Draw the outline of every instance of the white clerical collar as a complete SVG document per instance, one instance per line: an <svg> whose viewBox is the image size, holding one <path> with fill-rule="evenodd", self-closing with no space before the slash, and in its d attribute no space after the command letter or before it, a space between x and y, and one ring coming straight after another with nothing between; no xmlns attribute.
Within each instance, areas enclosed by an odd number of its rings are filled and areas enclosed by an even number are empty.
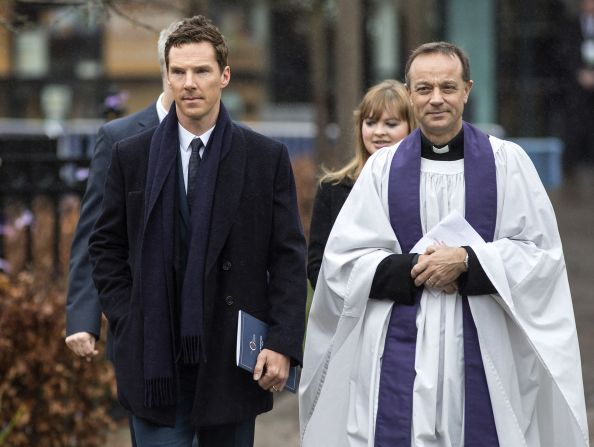
<svg viewBox="0 0 594 447"><path fill-rule="evenodd" d="M165 94L163 91L158 98L157 102L156 103L156 109L159 121L160 122L167 116L168 112L168 111L164 106L162 100Z"/></svg>
<svg viewBox="0 0 594 447"><path fill-rule="evenodd" d="M185 151L190 151L190 144L194 138L200 138L205 148L215 127L214 125L208 130L201 135L195 135L187 130L178 122L178 130L179 134L180 148Z"/></svg>
<svg viewBox="0 0 594 447"><path fill-rule="evenodd" d="M446 145L440 148L436 147L432 145L432 149L434 153L439 154L444 154L449 152L450 150L448 145Z"/></svg>

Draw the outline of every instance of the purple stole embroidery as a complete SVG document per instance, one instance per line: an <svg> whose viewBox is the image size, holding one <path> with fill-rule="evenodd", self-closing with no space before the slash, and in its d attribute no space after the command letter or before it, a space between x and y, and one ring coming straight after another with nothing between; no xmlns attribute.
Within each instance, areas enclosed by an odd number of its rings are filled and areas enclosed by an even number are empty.
<svg viewBox="0 0 594 447"><path fill-rule="evenodd" d="M375 436L375 447L407 447L411 446L412 418L412 393L415 376L416 314L422 293L418 292L415 306L394 305L386 337L381 373ZM389 210L391 224L404 253L408 253L422 236L420 216L420 186L421 144L420 131L416 130L401 143L392 161L389 182ZM487 242L493 241L496 220L497 204L496 173L493 152L487 136L464 121L465 218ZM468 298L463 296L463 318L465 373L465 414L464 421L465 447L499 447L498 439L476 329L468 302Z"/></svg>

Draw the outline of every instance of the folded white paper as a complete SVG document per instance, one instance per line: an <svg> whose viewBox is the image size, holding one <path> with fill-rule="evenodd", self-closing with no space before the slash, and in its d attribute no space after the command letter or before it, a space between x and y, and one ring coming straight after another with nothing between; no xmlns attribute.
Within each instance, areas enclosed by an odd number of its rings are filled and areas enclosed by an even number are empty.
<svg viewBox="0 0 594 447"><path fill-rule="evenodd" d="M485 242L482 238L458 211L454 210L443 219L433 228L424 235L415 245L410 252L422 254L431 245L444 245L456 247L463 246L467 246L484 244Z"/></svg>

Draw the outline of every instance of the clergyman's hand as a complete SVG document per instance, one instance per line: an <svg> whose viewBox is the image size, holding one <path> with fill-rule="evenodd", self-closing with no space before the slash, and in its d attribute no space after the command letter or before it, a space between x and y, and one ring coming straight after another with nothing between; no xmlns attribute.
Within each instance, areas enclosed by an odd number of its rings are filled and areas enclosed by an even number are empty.
<svg viewBox="0 0 594 447"><path fill-rule="evenodd" d="M263 349L258 356L254 372L253 377L263 389L270 391L282 391L288 378L290 366L290 358L284 355L268 349Z"/></svg>
<svg viewBox="0 0 594 447"><path fill-rule="evenodd" d="M417 287L424 285L429 287L443 290L447 293L454 293L453 287L458 278L466 269L464 262L466 255L466 250L461 247L450 247L442 245L433 245L428 247L424 254L420 256L418 261L411 271L411 275Z"/></svg>
<svg viewBox="0 0 594 447"><path fill-rule="evenodd" d="M78 332L66 337L65 341L67 345L77 356L84 357L90 362L94 356L98 355L98 351L95 346L96 341L94 335L87 332Z"/></svg>

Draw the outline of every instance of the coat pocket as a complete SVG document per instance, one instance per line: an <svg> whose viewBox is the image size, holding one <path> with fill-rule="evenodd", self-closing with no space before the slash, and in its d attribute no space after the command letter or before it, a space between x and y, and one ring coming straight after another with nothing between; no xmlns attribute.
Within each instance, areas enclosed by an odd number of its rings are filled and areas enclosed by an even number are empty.
<svg viewBox="0 0 594 447"><path fill-rule="evenodd" d="M102 311L107 318L112 335L116 336L120 328L123 318L129 313L131 296L130 298L131 288L126 288L116 295L101 298L101 303Z"/></svg>

